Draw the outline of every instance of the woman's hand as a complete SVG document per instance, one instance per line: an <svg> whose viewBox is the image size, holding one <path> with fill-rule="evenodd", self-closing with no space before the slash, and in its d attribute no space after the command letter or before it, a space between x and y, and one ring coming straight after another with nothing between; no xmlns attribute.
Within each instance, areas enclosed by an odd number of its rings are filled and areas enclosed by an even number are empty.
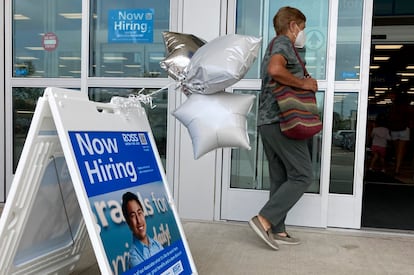
<svg viewBox="0 0 414 275"><path fill-rule="evenodd" d="M318 90L318 85L316 79L312 78L309 76L310 77L303 78L302 81L302 87L300 87L304 90L309 90L315 92Z"/></svg>

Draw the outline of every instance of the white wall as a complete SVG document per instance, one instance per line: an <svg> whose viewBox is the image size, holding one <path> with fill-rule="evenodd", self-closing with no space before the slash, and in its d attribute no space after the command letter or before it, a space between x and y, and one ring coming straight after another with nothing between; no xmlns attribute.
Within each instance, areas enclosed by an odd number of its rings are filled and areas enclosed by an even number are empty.
<svg viewBox="0 0 414 275"><path fill-rule="evenodd" d="M177 204L180 217L186 219L213 220L215 208L215 189L217 184L220 184L220 178L216 178L216 151L211 152L194 161L192 144L187 129L178 122L178 139L176 143L178 156L178 162L175 166L176 168L174 180L174 190L179 194L174 194ZM177 31L185 33L192 34L207 41L214 39L220 35L220 26L221 4L221 0L184 0L182 8L182 17L181 28ZM186 97L182 97L183 102Z"/></svg>

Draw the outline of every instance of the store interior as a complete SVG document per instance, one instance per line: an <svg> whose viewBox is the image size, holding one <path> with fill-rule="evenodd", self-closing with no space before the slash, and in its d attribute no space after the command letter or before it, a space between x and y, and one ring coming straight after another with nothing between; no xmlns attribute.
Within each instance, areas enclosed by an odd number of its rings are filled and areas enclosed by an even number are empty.
<svg viewBox="0 0 414 275"><path fill-rule="evenodd" d="M414 24L414 14L398 15L394 13L390 16L375 15L373 21L368 110L367 124L364 184L361 227L366 228L377 228L399 230L414 230L414 175L414 41L412 29ZM374 154L372 149L373 141L371 134L376 126L384 126L394 135L387 141L382 163L380 155L373 162ZM397 103L396 97L402 97L401 104L396 108L399 118L394 117L392 110ZM398 131L394 128L404 119L405 131ZM414 10L414 2L409 10ZM373 3L378 3L385 2L378 0Z"/></svg>

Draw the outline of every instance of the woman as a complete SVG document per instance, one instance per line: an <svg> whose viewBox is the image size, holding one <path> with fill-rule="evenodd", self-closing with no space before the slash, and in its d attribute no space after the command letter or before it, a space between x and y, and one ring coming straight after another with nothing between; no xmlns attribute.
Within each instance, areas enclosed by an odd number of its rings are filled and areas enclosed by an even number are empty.
<svg viewBox="0 0 414 275"><path fill-rule="evenodd" d="M305 72L302 61L294 48L303 48L306 40L304 32L306 17L300 10L290 7L283 7L274 15L273 22L276 36L269 44L262 63L262 84L259 105L258 126L269 165L270 185L270 198L257 215L250 220L249 224L259 237L263 239L269 246L276 250L278 249L278 244L299 244L299 240L290 236L285 230L285 219L288 212L306 191L312 180L312 168L310 154L306 140L299 140L289 139L281 133L278 121L279 108L272 91L283 85L316 92L318 88L316 80L308 76L304 77Z"/></svg>

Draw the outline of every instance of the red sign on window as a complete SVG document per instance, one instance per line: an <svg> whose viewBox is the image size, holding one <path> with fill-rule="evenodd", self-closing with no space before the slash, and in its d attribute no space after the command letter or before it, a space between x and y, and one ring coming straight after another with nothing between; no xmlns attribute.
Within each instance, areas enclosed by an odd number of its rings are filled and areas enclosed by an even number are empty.
<svg viewBox="0 0 414 275"><path fill-rule="evenodd" d="M58 45L58 40L57 35L51 32L50 32L43 34L42 44L43 48L47 51L52 51L56 49Z"/></svg>

